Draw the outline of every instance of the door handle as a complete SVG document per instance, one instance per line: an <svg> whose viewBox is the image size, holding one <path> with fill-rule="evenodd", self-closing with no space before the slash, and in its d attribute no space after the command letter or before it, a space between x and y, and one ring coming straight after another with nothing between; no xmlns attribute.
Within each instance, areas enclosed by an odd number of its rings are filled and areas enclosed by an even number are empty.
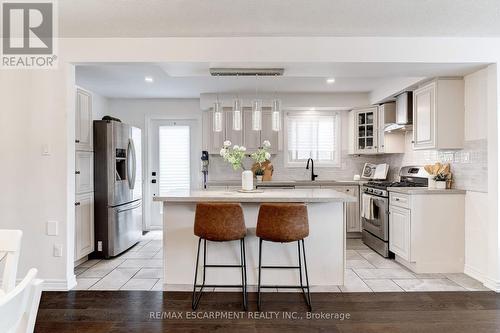
<svg viewBox="0 0 500 333"><path fill-rule="evenodd" d="M78 175L80 174L80 171L75 171L75 174Z"/></svg>
<svg viewBox="0 0 500 333"><path fill-rule="evenodd" d="M79 202L75 202L75 206L80 206L81 203Z"/></svg>

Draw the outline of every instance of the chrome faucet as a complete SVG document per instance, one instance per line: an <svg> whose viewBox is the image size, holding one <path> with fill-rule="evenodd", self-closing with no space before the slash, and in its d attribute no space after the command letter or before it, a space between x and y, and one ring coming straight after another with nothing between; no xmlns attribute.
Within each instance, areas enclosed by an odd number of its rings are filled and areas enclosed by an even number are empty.
<svg viewBox="0 0 500 333"><path fill-rule="evenodd" d="M311 181L314 181L317 176L318 178L318 175L314 174L314 162L312 158L309 158L307 161L306 169L309 169L309 162L311 162Z"/></svg>

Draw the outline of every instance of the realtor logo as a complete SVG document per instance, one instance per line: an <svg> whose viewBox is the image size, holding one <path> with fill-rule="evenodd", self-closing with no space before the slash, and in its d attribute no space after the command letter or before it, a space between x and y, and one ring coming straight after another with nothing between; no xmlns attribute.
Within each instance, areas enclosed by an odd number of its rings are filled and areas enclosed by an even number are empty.
<svg viewBox="0 0 500 333"><path fill-rule="evenodd" d="M43 1L35 1L33 2L7 1L2 2L2 68L54 68L56 57L54 53L54 33L55 31L54 2L49 0Z"/></svg>

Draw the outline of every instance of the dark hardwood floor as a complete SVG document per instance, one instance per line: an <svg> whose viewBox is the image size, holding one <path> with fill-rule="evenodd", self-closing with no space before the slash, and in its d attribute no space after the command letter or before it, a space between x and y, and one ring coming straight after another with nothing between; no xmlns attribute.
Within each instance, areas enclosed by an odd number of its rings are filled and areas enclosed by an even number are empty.
<svg viewBox="0 0 500 333"><path fill-rule="evenodd" d="M263 313L256 312L256 293L249 293L249 312L241 314L241 297L239 293L205 293L195 314L191 310L191 294L186 292L112 291L77 291L73 292L43 292L35 329L38 333L70 332L87 332L91 333L112 332L293 332L441 332L500 332L500 295L493 292L433 292L397 293L313 293L313 313L317 316L332 316L307 320L306 308L301 293L264 293L263 298Z"/></svg>

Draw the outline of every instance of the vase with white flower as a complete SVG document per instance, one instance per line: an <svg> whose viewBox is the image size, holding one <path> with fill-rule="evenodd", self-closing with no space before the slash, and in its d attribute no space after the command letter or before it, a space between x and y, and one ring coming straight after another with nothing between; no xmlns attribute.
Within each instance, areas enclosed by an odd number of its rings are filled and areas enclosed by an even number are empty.
<svg viewBox="0 0 500 333"><path fill-rule="evenodd" d="M223 142L223 146L220 151L220 154L226 162L230 163L235 171L242 169L242 189L248 191L253 190L253 173L249 170L245 170L243 165L243 161L245 157L246 148L243 146L235 145L231 147L232 143L228 140Z"/></svg>
<svg viewBox="0 0 500 333"><path fill-rule="evenodd" d="M262 147L259 147L257 151L251 154L250 156L255 162L257 166L255 169L255 175L258 181L261 181L263 177L265 172L263 164L264 163L270 160L271 156L272 155L268 152L271 146L270 141L267 140L263 141Z"/></svg>

